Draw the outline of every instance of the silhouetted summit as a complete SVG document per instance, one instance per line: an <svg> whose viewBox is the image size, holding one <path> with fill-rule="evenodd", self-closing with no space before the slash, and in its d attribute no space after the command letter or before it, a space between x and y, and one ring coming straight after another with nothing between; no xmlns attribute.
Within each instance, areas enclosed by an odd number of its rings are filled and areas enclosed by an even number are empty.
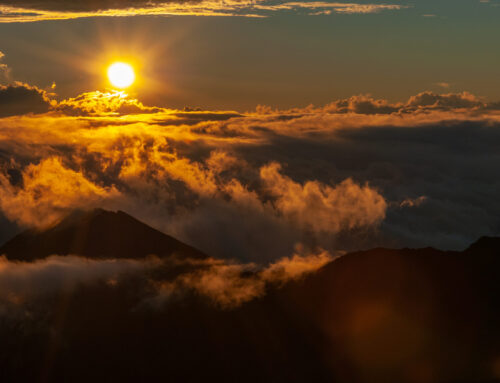
<svg viewBox="0 0 500 383"><path fill-rule="evenodd" d="M495 255L500 254L500 237L492 237L484 236L472 244L466 251L466 253L480 254L487 255Z"/></svg>
<svg viewBox="0 0 500 383"><path fill-rule="evenodd" d="M100 209L96 209L89 211L76 211L51 228L44 230L29 229L23 232L4 244L0 249L0 254L6 254L7 259L29 261L46 257L53 254L62 255L74 254L94 258L142 258L152 254L159 256L169 256L175 254L182 256L200 258L207 256L203 253L141 222L122 211L113 212Z"/></svg>

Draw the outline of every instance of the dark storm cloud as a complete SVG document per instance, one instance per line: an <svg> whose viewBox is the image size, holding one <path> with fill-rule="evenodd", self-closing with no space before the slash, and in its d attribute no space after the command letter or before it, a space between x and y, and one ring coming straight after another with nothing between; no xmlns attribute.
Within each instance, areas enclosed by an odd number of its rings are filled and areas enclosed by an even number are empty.
<svg viewBox="0 0 500 383"><path fill-rule="evenodd" d="M4 117L34 113L34 114L47 112L50 108L51 104L46 92L35 87L20 83L15 83L17 84L4 86L0 84L0 117Z"/></svg>

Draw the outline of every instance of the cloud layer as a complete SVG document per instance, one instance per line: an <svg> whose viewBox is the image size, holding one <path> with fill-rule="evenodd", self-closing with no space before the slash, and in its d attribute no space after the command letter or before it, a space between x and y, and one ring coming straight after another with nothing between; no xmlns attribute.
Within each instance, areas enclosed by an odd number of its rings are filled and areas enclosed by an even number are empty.
<svg viewBox="0 0 500 383"><path fill-rule="evenodd" d="M146 106L122 92L110 93L93 92L58 102L39 89L21 83L3 89L36 96L43 109L29 97L19 97L15 108L0 106L14 115L0 119L0 187L3 198L0 203L4 232L9 234L17 227L43 227L55 222L73 209L100 207L123 210L213 256L252 262L268 263L293 254L298 245L313 253L319 248L334 254L356 249L380 246L433 246L452 249L461 249L481 235L496 235L500 229L498 195L500 170L497 149L500 104L484 100L469 93L443 94L424 92L398 104L365 96L356 96L320 107L311 106L278 111L262 105L254 112L175 110Z"/></svg>
<svg viewBox="0 0 500 383"><path fill-rule="evenodd" d="M291 257L284 257L266 267L262 267L252 263L244 264L233 261L224 261L211 258L203 260L180 259L174 257L162 260L153 256L145 260L119 259L98 260L69 255L65 256L54 255L44 259L31 262L20 262L10 261L4 256L0 256L0 317L7 315L9 310L27 308L54 295L71 293L83 286L98 286L103 284L111 288L120 288L127 292L131 279L136 298L136 305L155 309L167 305L172 300L181 299L187 295L194 295L220 308L231 309L249 301L263 296L268 286L280 287L289 281L299 279L319 269L334 258L324 251L316 254L301 255L296 253Z"/></svg>

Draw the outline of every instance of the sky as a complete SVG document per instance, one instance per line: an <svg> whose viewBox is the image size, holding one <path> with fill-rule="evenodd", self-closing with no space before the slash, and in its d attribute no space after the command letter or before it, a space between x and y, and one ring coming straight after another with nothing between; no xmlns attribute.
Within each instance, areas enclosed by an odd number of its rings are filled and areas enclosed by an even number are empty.
<svg viewBox="0 0 500 383"><path fill-rule="evenodd" d="M500 242L500 0L0 0L0 337L10 350L0 351L1 376L31 375L47 382L71 372L81 381L91 374L129 379L138 374L185 377L185 373L234 373L246 380L263 381L269 372L282 380L311 381L321 377L319 366L334 380L382 382L474 381L500 377L500 360L495 344L499 315L490 305L498 295L492 251Z"/></svg>
<svg viewBox="0 0 500 383"><path fill-rule="evenodd" d="M499 1L290 2L244 1L171 3L139 0L76 2L49 0L0 1L0 243L24 229L51 227L75 209L119 209L215 257L268 264L288 256L327 254L330 258L355 250L376 247L433 247L462 251L481 236L500 234L500 159L498 154L500 118L498 62ZM116 60L132 64L137 78L133 86L119 91L107 80L107 67Z"/></svg>
<svg viewBox="0 0 500 383"><path fill-rule="evenodd" d="M253 110L258 104L281 108L325 104L337 99L364 94L393 101L402 101L422 91L447 92L467 91L490 100L498 100L500 52L496 48L499 31L500 2L472 0L364 1L341 3L294 3L258 1L252 2L225 2L185 3L172 9L172 2L155 10L156 16L144 16L145 9L127 10L137 15L125 17L79 17L95 15L99 8L116 7L117 1L71 2L82 6L67 10L67 2L35 0L29 1L0 1L0 46L13 79L47 89L54 84L58 97L66 98L94 90L106 91L107 84L101 67L116 58L129 58L140 64L140 74L144 80L129 93L147 104L173 108L192 107L244 111ZM31 16L48 9L53 17L70 20L27 22L37 19ZM33 9L38 11L12 10L8 4ZM124 6L142 6L141 1L128 1ZM200 16L220 12L226 16ZM198 16L182 15L178 13L194 13ZM114 14L125 11L119 9L110 12ZM50 17L42 14L39 19Z"/></svg>

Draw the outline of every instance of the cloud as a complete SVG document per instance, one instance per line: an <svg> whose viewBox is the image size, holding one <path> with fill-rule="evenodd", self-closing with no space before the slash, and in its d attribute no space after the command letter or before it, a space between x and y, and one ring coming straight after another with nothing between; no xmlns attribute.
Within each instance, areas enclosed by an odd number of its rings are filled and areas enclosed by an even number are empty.
<svg viewBox="0 0 500 383"><path fill-rule="evenodd" d="M12 85L0 85L0 117L4 117L32 113L34 114L47 112L51 106L51 102L46 92L36 87L21 83L16 83Z"/></svg>
<svg viewBox="0 0 500 383"><path fill-rule="evenodd" d="M362 14L377 13L388 10L400 10L409 7L404 5L392 4L366 4L352 3L330 2L313 1L311 2L288 2L266 5L256 5L255 8L265 10L270 10L274 11L281 10L307 9L314 10L321 9L320 13L314 13L317 14L330 14L331 11L342 14Z"/></svg>
<svg viewBox="0 0 500 383"><path fill-rule="evenodd" d="M275 284L284 284L291 280L296 280L302 278L308 274L316 271L325 265L333 261L335 258L325 251L321 251L321 252L304 255L295 254L291 257L285 257L272 264L261 272L262 279Z"/></svg>
<svg viewBox="0 0 500 383"><path fill-rule="evenodd" d="M444 82L439 82L435 84L438 86L444 88L448 88L452 85L450 83Z"/></svg>
<svg viewBox="0 0 500 383"><path fill-rule="evenodd" d="M325 111L336 113L345 113L368 114L389 114L399 112L402 106L398 104L391 104L385 100L378 100L366 95L352 96L349 99L339 100L330 104L325 107Z"/></svg>
<svg viewBox="0 0 500 383"><path fill-rule="evenodd" d="M8 6L21 6L24 8L37 10L68 11L78 12L99 11L110 9L120 9L137 8L150 7L155 4L167 3L170 1L132 0L109 0L87 1L70 2L62 0L2 0L1 4Z"/></svg>
<svg viewBox="0 0 500 383"><path fill-rule="evenodd" d="M280 174L280 164L273 163L260 169L261 177L268 192L276 198L273 203L277 210L288 219L296 222L307 230L318 232L334 233L344 230L349 230L358 227L375 225L384 219L387 206L386 201L378 192L367 185L361 187L350 179L345 180L335 187L328 186L316 181L308 181L303 186Z"/></svg>
<svg viewBox="0 0 500 383"><path fill-rule="evenodd" d="M161 282L157 285L158 293L150 302L156 305L163 305L177 295L192 291L207 298L212 302L221 307L228 308L238 306L255 298L263 295L265 291L265 282L255 275L255 265L228 264L222 261L212 260L209 266L193 272L184 274L180 276L172 282Z"/></svg>
<svg viewBox="0 0 500 383"><path fill-rule="evenodd" d="M50 101L50 111L43 114L29 114L0 119L0 172L2 233L11 233L17 226L34 227L48 225L75 208L103 207L124 210L151 225L215 256L250 263L268 263L293 254L298 244L311 253L320 247L331 253L380 246L434 246L459 250L480 236L497 234L500 223L497 217L500 168L497 147L500 142L500 105L465 92L444 94L423 92L402 102L393 103L368 96L355 96L325 105L279 110L263 106L245 114L228 111L174 110L146 106L122 93L93 92L60 102Z"/></svg>
<svg viewBox="0 0 500 383"><path fill-rule="evenodd" d="M31 262L16 262L10 261L4 256L0 256L0 305L6 302L16 305L24 304L28 300L38 299L50 294L57 293L64 290L72 290L81 285L87 285L103 281L113 285L122 274L143 272L159 264L159 260L154 258L144 261L124 259L95 260L76 256L60 256L54 255L42 260Z"/></svg>
<svg viewBox="0 0 500 383"><path fill-rule="evenodd" d="M130 10L138 13L151 11L155 12L164 7L168 7L169 4L186 4L195 6L205 2L197 0L108 0L91 1L75 2L69 2L61 0L2 0L0 3L5 6L16 7L33 10L77 12L87 12L111 10ZM297 7L302 8L333 8L336 12L347 13L372 13L384 10L397 10L405 7L397 4L367 4L353 3L331 2L317 2L287 2L275 5L273 9L292 9ZM252 3L243 0L239 1L235 0L225 2L229 5L236 6L247 6ZM265 6L257 8L263 9Z"/></svg>
<svg viewBox="0 0 500 383"><path fill-rule="evenodd" d="M89 116L102 117L106 115L156 114L155 118L162 114L161 119L156 118L158 123L171 124L197 124L204 121L224 121L245 115L234 111L207 111L196 109L173 110L145 105L136 99L130 98L128 94L123 91L100 92L96 91L81 94L76 97L63 100L59 102L52 98L52 94L33 86L15 81L14 85L0 86L0 117L52 111L61 113L68 116ZM261 105L256 108L257 115L267 115L274 114L283 115L288 114L295 115L328 113L335 114L343 114L347 113L372 115L377 114L396 114L421 112L426 113L437 110L444 111L453 111L462 110L468 112L483 112L500 110L500 103L486 101L468 92L440 94L429 91L425 91L409 98L407 102L392 103L383 99L376 99L369 95L360 95L332 102L322 107L309 106L304 108L296 108L280 111ZM207 125L199 125L198 128L206 131L215 127ZM438 85L444 87L450 84L440 83Z"/></svg>
<svg viewBox="0 0 500 383"><path fill-rule="evenodd" d="M406 106L410 108L413 107L424 109L437 109L444 110L465 109L486 108L487 104L475 96L467 92L456 94L447 94L441 95L430 92L423 92L409 99Z"/></svg>
<svg viewBox="0 0 500 383"><path fill-rule="evenodd" d="M485 101L468 92L456 93L439 94L429 91L425 91L411 97L404 103L391 103L386 100L380 99L375 99L368 95L364 95L354 96L347 99L335 101L322 108L325 112L334 113L375 114L391 114L412 113L421 112L426 113L437 110L444 111L457 111L461 109L470 112L479 111L483 112L489 110L500 110L498 103ZM305 113L314 112L318 110L309 108L302 111ZM446 83L440 83L436 85L443 87L449 87L450 85ZM292 112L300 112L300 110L292 110Z"/></svg>
<svg viewBox="0 0 500 383"><path fill-rule="evenodd" d="M156 282L157 294L148 300L150 304L161 305L181 294L188 292L193 292L208 299L214 304L222 308L230 309L252 300L263 296L269 285L280 287L292 280L297 280L319 269L334 259L331 255L324 251L317 254L301 255L295 254L291 257L284 257L264 268L260 267L254 263L244 264L212 259L201 262L197 270L182 274L172 281L164 281Z"/></svg>
<svg viewBox="0 0 500 383"><path fill-rule="evenodd" d="M5 54L4 53L0 51L0 82L7 81L7 83L10 77L10 69L7 65L7 64L1 62L5 56Z"/></svg>
<svg viewBox="0 0 500 383"><path fill-rule="evenodd" d="M0 174L0 189L2 196L0 203L0 208L5 215L22 226L34 227L45 227L64 217L71 211L80 207L99 206L105 204L105 200L119 197L119 192L113 188L100 187L88 180L79 172L67 168L63 166L60 159L55 157L51 157L43 160L38 164L31 164L22 171L22 185L18 186L13 185L6 174Z"/></svg>
<svg viewBox="0 0 500 383"><path fill-rule="evenodd" d="M88 153L46 151L39 154L44 158L36 164L27 159L27 167L17 163L5 164L5 170L0 179L0 189L4 196L0 204L1 211L11 220L25 227L46 227L59 219L73 209L90 208L100 206L118 208L123 207L128 211L135 206L143 213L156 210L176 216L176 220L169 220L167 230L183 239L187 236L197 238L196 242L203 249L210 248L210 253L229 258L268 260L278 254L289 254L300 239L300 233L334 235L340 231L359 227L376 225L383 219L385 204L383 197L366 185L361 187L349 179L334 187L311 181L301 185L280 174L277 163L254 169L243 160L216 149L203 161L196 161L178 154L170 148L162 134L171 134L170 140L177 136L173 130L146 131L141 125L129 124L118 128L114 125L73 132L61 122L59 135L56 128L50 130L54 137L37 138L47 140L54 145L64 147L69 141L78 140L78 149ZM254 190L242 182L241 175L246 172L256 183ZM241 213L247 217L239 226L231 224ZM152 222L157 226L166 226L160 215ZM271 245L276 238L281 238L282 243ZM47 118L56 121L62 119L56 115ZM258 234L260 229L267 229L270 233ZM301 202L295 207L290 205L297 199ZM22 137L12 135L12 139L17 140ZM234 247L228 246L234 240ZM229 234L232 239L224 239ZM273 232L274 238L268 237Z"/></svg>
<svg viewBox="0 0 500 383"><path fill-rule="evenodd" d="M417 207L426 202L427 199L428 198L424 196L420 196L420 197L414 199L408 198L406 199L400 203L400 207L404 208L407 207Z"/></svg>
<svg viewBox="0 0 500 383"><path fill-rule="evenodd" d="M130 99L125 92L121 91L105 92L96 91L84 93L74 98L66 99L56 104L53 109L67 115L83 116L88 115L121 114L156 113L162 111L162 108L146 107L136 99Z"/></svg>
<svg viewBox="0 0 500 383"><path fill-rule="evenodd" d="M41 260L30 262L9 261L5 256L0 256L0 315L6 315L6 307L28 307L38 301L54 295L73 292L80 287L104 284L112 288L120 288L126 290L130 285L128 281L132 278L135 292L135 305L163 306L173 299L178 299L189 294L194 294L219 307L226 308L233 308L264 295L268 286L280 287L292 280L297 280L317 270L334 259L329 253L323 251L316 254L295 254L291 257L284 257L266 267L259 266L252 263L247 264L210 258L205 260L198 260L175 258L162 259L152 256L144 260L124 259L116 259L98 260L71 255L63 256L53 255Z"/></svg>
<svg viewBox="0 0 500 383"><path fill-rule="evenodd" d="M178 0L174 1L162 0L153 1L149 0L127 0L121 1L109 0L74 2L51 0L22 0L18 1L8 0L1 0L0 5L0 22L30 22L44 20L72 19L83 17L118 17L142 15L160 16L179 15L220 16L265 17L271 12L282 11L298 11L304 9L315 11L309 14L329 14L333 11L342 14L357 14L376 13L389 10L399 10L409 7L404 5L394 4L376 4L313 2L274 2L262 0L255 1L243 0L233 0L219 1L215 0L189 1Z"/></svg>

